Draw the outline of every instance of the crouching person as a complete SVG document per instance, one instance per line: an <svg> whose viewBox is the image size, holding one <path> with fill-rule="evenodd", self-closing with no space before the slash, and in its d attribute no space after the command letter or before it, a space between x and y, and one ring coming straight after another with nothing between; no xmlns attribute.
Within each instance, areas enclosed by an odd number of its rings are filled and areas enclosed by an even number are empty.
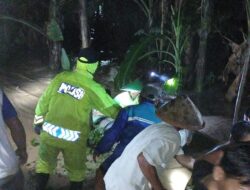
<svg viewBox="0 0 250 190"><path fill-rule="evenodd" d="M144 86L141 92L140 97L140 102L138 105L134 105L121 109L114 123L110 129L106 131L103 137L100 141L95 149L94 156L94 160L100 154L110 151L114 144L118 143L113 152L101 165L99 169L98 169L96 173L96 177L95 190L104 190L104 184L103 177L106 172L113 162L120 156L127 145L136 135L152 124L160 123L161 121L157 116L155 112L155 106L161 93L160 89L150 84Z"/></svg>
<svg viewBox="0 0 250 190"><path fill-rule="evenodd" d="M170 160L174 157L181 148L181 141L180 136L176 128L192 130L197 130L202 128L204 124L200 113L191 100L187 97L181 96L169 102L157 110L157 116L165 122L152 125L145 129L136 136L127 146L119 158L111 165L104 178L106 190L148 190L152 189L157 190L164 190L165 188L159 178L161 171L168 165ZM193 113L191 118L185 117L184 120L178 118L179 114L183 114L171 108L175 106L175 104L185 103L189 105L189 109L185 110Z"/></svg>

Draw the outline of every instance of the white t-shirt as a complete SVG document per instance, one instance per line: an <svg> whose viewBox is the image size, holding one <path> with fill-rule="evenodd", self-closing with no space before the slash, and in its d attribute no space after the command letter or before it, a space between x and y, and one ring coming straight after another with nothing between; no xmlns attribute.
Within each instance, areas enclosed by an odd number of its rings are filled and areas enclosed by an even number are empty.
<svg viewBox="0 0 250 190"><path fill-rule="evenodd" d="M11 175L14 175L18 170L18 161L15 153L8 138L7 129L6 131L5 125L2 114L2 92L0 89L0 179L2 179Z"/></svg>
<svg viewBox="0 0 250 190"><path fill-rule="evenodd" d="M155 124L145 129L134 138L127 146L120 157L113 163L107 172L104 178L106 189L107 190L151 190L150 185L147 180L142 173L137 160L137 156L142 152L147 161L156 168L157 172L161 173L168 163L180 149L180 136L178 132L171 126L167 124L162 122L163 123Z"/></svg>

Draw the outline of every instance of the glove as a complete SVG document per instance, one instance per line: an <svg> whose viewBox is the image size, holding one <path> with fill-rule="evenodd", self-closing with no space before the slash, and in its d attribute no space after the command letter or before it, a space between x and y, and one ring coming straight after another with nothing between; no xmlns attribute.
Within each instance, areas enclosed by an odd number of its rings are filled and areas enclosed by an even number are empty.
<svg viewBox="0 0 250 190"><path fill-rule="evenodd" d="M40 134L42 130L42 124L38 124L34 125L34 132L39 135L40 135Z"/></svg>

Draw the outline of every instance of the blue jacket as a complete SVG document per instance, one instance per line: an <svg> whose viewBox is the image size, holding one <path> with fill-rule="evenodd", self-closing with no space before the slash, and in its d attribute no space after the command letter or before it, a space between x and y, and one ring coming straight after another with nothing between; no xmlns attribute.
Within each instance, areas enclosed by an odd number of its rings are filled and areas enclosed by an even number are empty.
<svg viewBox="0 0 250 190"><path fill-rule="evenodd" d="M150 102L145 101L137 105L129 106L125 108L121 109L113 125L110 129L105 132L103 137L100 141L95 149L95 153L101 154L109 151L116 142L120 142L116 148L117 152L119 148L119 153L121 153L129 142L140 132L145 128L149 126L150 125L161 122L161 121L157 116L155 112L155 108L154 104Z"/></svg>

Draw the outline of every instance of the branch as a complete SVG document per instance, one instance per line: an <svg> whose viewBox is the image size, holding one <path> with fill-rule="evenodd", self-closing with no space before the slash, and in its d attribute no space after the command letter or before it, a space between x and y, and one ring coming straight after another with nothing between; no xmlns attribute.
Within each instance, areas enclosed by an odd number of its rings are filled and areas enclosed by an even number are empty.
<svg viewBox="0 0 250 190"><path fill-rule="evenodd" d="M46 37L48 36L42 31L42 29L29 23L26 21L21 19L17 19L9 16L5 16L3 15L1 16L0 17L0 21L1 19L4 20L8 20L20 23L29 27L41 34Z"/></svg>

